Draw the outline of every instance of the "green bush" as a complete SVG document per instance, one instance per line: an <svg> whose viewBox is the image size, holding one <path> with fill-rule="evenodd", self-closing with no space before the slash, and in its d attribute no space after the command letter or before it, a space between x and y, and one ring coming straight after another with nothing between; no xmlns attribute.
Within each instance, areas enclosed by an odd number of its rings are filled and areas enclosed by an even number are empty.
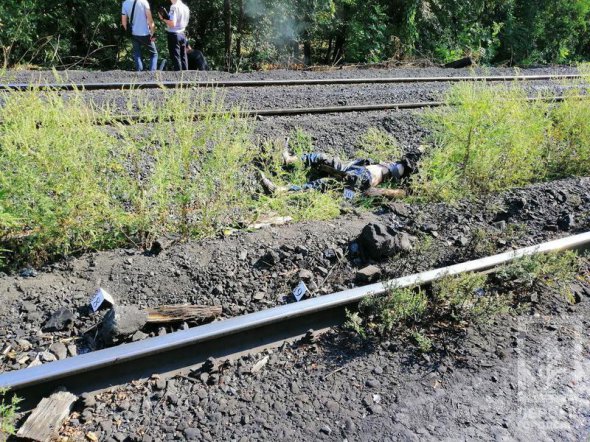
<svg viewBox="0 0 590 442"><path fill-rule="evenodd" d="M64 99L56 92L40 93L36 91L3 94L4 107L0 110L0 171L0 247L11 251L7 255L14 264L24 261L37 265L51 258L89 250L104 249L132 243L148 246L153 237L165 232L196 238L211 235L246 218L253 205L248 178L255 151L250 139L251 123L229 111L222 111L223 102L207 94L197 101L180 89L171 96L163 108L156 111L148 106L139 113L154 120L149 129L140 125L105 128L95 125L96 120L112 118L109 112L93 110L77 93ZM205 113L196 123L192 117L197 110ZM174 125L167 122L168 118L175 118Z"/></svg>
<svg viewBox="0 0 590 442"><path fill-rule="evenodd" d="M123 241L122 226L129 222L125 210L110 196L110 189L117 186L112 154L116 152L117 144L115 139L93 125L93 112L76 97L64 102L57 93L40 94L35 91L21 93L4 93L2 99L5 104L0 110L0 119L4 122L0 127L0 205L2 212L0 219L0 241L11 246L15 253L33 261L44 258L48 255L65 255L79 250L112 246Z"/></svg>
<svg viewBox="0 0 590 442"><path fill-rule="evenodd" d="M547 145L546 155L548 167L547 175L551 178L559 178L571 176L590 176L590 124L590 100L582 95L586 94L585 87L590 78L590 65L581 65L579 69L583 78L578 86L566 89L564 93L564 101L550 108L550 116L553 124L550 133L550 139Z"/></svg>
<svg viewBox="0 0 590 442"><path fill-rule="evenodd" d="M573 302L570 286L575 280L581 269L581 257L575 252L571 251L567 251L562 253L554 253L524 257L500 268L495 274L498 284L509 287L515 291L526 295L531 291L541 287L546 286L555 289L570 302Z"/></svg>
<svg viewBox="0 0 590 442"><path fill-rule="evenodd" d="M510 309L511 297L502 291L498 292L490 286L486 275L474 273L470 273L462 275L444 278L434 283L432 289L435 307L440 316L447 316L457 322L482 322L499 314L508 313Z"/></svg>
<svg viewBox="0 0 590 442"><path fill-rule="evenodd" d="M376 329L381 334L386 334L392 331L395 327L407 322L414 322L420 319L426 310L428 304L428 300L425 292L418 288L391 288L386 295L380 296L371 296L364 299L359 306L359 310L366 319L370 327Z"/></svg>
<svg viewBox="0 0 590 442"><path fill-rule="evenodd" d="M434 147L425 157L412 181L414 192L420 197L432 200L454 200L506 189L528 183L536 179L544 171L543 158L545 138L550 126L550 120L546 117L547 105L541 101L527 102L525 93L519 85L490 87L485 83L464 83L453 87L446 98L447 106L428 112L425 121L434 133Z"/></svg>
<svg viewBox="0 0 590 442"><path fill-rule="evenodd" d="M358 312L347 312L346 328L365 338L369 336L389 337L395 335L404 338L411 337L422 351L429 351L433 343L424 335L424 330L436 330L463 331L466 325L486 322L499 315L517 312L530 301L531 294L541 289L563 295L567 301L573 302L570 287L582 269L583 259L574 252L567 251L562 253L540 254L521 258L498 268L493 272L485 274L469 273L444 277L425 287L393 288L383 295L366 297L359 305Z"/></svg>

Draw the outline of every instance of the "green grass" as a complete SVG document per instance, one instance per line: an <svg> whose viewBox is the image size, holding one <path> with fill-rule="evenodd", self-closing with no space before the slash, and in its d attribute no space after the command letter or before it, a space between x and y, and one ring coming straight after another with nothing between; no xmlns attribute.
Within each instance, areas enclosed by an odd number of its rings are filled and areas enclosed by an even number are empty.
<svg viewBox="0 0 590 442"><path fill-rule="evenodd" d="M419 165L419 172L412 177L412 186L415 197L419 200L430 201L453 201L465 198L472 198L532 183L558 178L590 175L590 127L587 123L590 116L590 100L578 98L583 91L582 85L566 92L564 102L550 104L541 100L528 101L524 88L518 83L507 86L488 85L484 81L454 85L445 99L447 106L426 112L424 122L431 129L433 145Z"/></svg>
<svg viewBox="0 0 590 442"><path fill-rule="evenodd" d="M428 353L432 351L433 347L433 341L422 332L420 331L415 331L410 335L417 346L418 350L422 353Z"/></svg>
<svg viewBox="0 0 590 442"><path fill-rule="evenodd" d="M342 193L343 189L341 184L334 182L334 189L324 193L314 191L277 193L271 197L260 195L258 210L264 212L270 212L282 216L291 216L295 221L310 220L327 220L338 216L341 212ZM263 170L270 179L278 186L303 185L309 181L308 173L309 169L299 162L287 168L283 166L282 153L284 149L284 140L272 140L264 143L261 164ZM305 153L314 152L311 136L300 129L295 129L290 137L289 148L294 155L300 156Z"/></svg>
<svg viewBox="0 0 590 442"><path fill-rule="evenodd" d="M156 106L145 93L133 90L127 94L126 112L134 114L151 123L144 125L112 123L117 113L114 102L97 108L87 103L79 92L63 95L56 91L40 91L34 88L20 93L5 91L0 94L4 105L0 109L0 207L0 268L16 268L24 264L39 265L74 254L131 245L148 248L157 236L167 233L177 234L185 239L198 239L248 225L261 216L291 216L295 221L332 219L341 213L343 186L335 181L334 189L327 192L280 193L270 197L262 194L255 172L260 167L279 185L302 185L308 181L308 171L301 165L285 170L282 166L283 141L266 142L261 148L252 142L253 121L240 116L239 109L226 110L224 97L214 90L188 94L183 88L170 92L164 105ZM290 146L297 156L313 150L311 137L299 129L292 134ZM193 117L196 112L201 116L196 122ZM111 125L96 125L109 120Z"/></svg>
<svg viewBox="0 0 590 442"><path fill-rule="evenodd" d="M391 288L385 295L368 297L361 302L357 311L348 311L345 326L363 338L374 336L388 338L395 336L403 340L411 338L421 351L432 348L431 338L436 335L430 332L427 338L425 332L433 330L448 330L456 332L462 330L468 325L488 322L499 315L516 313L529 304L533 293L550 292L563 296L565 301L573 302L570 287L582 269L583 258L570 251L561 253L536 255L522 258L499 268L489 274L471 273L445 277L425 287Z"/></svg>
<svg viewBox="0 0 590 442"><path fill-rule="evenodd" d="M2 92L3 106L0 110L0 190L0 265L41 264L53 259L85 251L106 249L131 244L148 247L153 238L163 233L176 233L185 238L200 238L216 234L226 227L246 223L254 217L260 203L254 199L253 164L258 151L251 141L252 124L250 120L238 117L237 111L224 111L223 99L206 92L199 98L180 89L172 93L164 106L157 109L148 103L139 107L141 116L155 120L149 125L101 127L93 123L112 118L111 108L96 109L84 102L80 94L71 94L66 100L57 92ZM204 116L194 122L192 115L198 111ZM166 123L174 117L174 124Z"/></svg>
<svg viewBox="0 0 590 442"><path fill-rule="evenodd" d="M368 327L375 330L380 334L388 334L395 328L401 324L405 324L418 321L424 313L428 305L428 300L425 292L419 288L391 288L385 296L371 296L364 299L359 305L359 311L362 317L367 320ZM358 317L352 321L359 325Z"/></svg>
<svg viewBox="0 0 590 442"><path fill-rule="evenodd" d="M18 396L14 395L8 400L6 399L8 390L4 389L0 389L0 441L7 440L8 437L16 433L15 425L16 419L16 414L18 411L18 404L22 401Z"/></svg>
<svg viewBox="0 0 590 442"><path fill-rule="evenodd" d="M454 200L507 189L534 181L543 171L543 158L546 135L551 123L546 116L548 107L546 103L525 101L526 95L520 85L500 86L489 86L484 83L460 83L453 87L446 98L447 106L427 112L425 122L433 130L434 146L421 163L417 174L413 177L412 184L415 194L429 200Z"/></svg>
<svg viewBox="0 0 590 442"><path fill-rule="evenodd" d="M371 127L360 138L358 143L357 158L370 158L379 162L389 162L401 160L402 155L402 150L397 141L391 134L382 130Z"/></svg>
<svg viewBox="0 0 590 442"><path fill-rule="evenodd" d="M590 80L590 63L578 67L582 77L579 86L567 89L564 93L565 98L563 102L553 107L549 115L553 124L549 132L549 145L546 153L548 166L547 175L551 178L588 175L590 171L590 124L588 124L590 116L590 100L585 98L581 99L580 95L586 95L587 84Z"/></svg>

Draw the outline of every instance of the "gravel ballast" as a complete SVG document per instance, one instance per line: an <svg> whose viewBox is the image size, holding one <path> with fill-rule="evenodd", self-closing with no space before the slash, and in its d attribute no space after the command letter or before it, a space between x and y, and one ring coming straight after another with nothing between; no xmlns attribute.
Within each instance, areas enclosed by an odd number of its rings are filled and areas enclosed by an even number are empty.
<svg viewBox="0 0 590 442"><path fill-rule="evenodd" d="M574 305L550 292L537 294L539 301L520 317L496 317L492 323L468 327L452 342L437 343L432 353L423 355L405 341L365 342L337 329L313 342L303 342L232 361L217 361L203 372L173 379L154 378L135 382L80 401L61 434L74 440L310 440L450 440L467 439L578 440L587 437L590 385L587 355L589 308L587 268L580 276L582 291ZM105 310L91 315L88 305L98 286L108 291L119 305L142 309L169 304L221 305L224 319L292 302L292 290L303 278L314 297L365 284L376 279L390 279L590 230L590 178L577 178L533 185L480 199L449 204L388 203L369 211L343 206L342 215L331 221L298 223L199 241L178 242L173 238L161 238L158 254L133 248L84 254L37 269L23 268L10 275L0 274L0 373L74 356L107 346L98 333ZM404 151L414 152L429 140L420 112L387 111L361 113L258 118L254 134L258 141L286 136L299 127L311 135L318 150L355 156L360 138L369 128L382 129L395 137ZM432 68L317 72L276 72L247 74L191 73L184 79L326 78L330 77L468 75L470 71ZM434 99L439 92L434 86L395 86L348 89L347 104L384 99ZM303 105L311 92L319 102L333 103L341 92L338 88L303 87L283 96L274 92L258 96L255 90L239 92L248 104ZM136 81L152 77L150 73L112 72L68 72L69 81ZM378 255L372 253L371 234L378 231L398 237L395 247ZM195 325L191 323L145 329L126 340L147 338ZM7 73L3 81L28 81L34 78L52 78L47 72ZM518 71L522 74L573 73L568 67ZM477 70L478 74L503 75L513 71L504 69ZM176 79L175 73L162 73L163 79Z"/></svg>

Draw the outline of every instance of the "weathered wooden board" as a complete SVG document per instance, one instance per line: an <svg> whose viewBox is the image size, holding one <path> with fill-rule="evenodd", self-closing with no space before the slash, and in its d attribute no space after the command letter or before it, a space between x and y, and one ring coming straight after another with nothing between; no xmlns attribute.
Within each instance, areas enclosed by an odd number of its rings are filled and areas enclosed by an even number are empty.
<svg viewBox="0 0 590 442"><path fill-rule="evenodd" d="M194 320L201 321L205 321L214 319L222 313L222 306L208 306L186 305L178 305L176 306L163 306L147 310L148 316L147 322L150 324L161 324Z"/></svg>
<svg viewBox="0 0 590 442"><path fill-rule="evenodd" d="M17 437L40 442L46 442L51 441L61 426L64 420L68 417L71 412L73 405L77 400L77 396L65 391L55 392L50 398L44 398L34 410L22 426L17 433Z"/></svg>

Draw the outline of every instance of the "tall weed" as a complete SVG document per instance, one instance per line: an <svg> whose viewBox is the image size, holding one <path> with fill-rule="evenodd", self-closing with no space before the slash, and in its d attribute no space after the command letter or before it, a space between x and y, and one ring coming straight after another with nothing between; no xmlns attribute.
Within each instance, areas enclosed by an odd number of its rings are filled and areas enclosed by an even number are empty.
<svg viewBox="0 0 590 442"><path fill-rule="evenodd" d="M580 65L579 70L582 78L575 87L565 88L563 101L557 104L551 108L550 115L553 124L550 133L549 142L546 149L546 155L548 167L547 174L549 178L560 178L572 176L590 176L590 100L586 97L582 97L586 92L587 85L590 80L590 64Z"/></svg>
<svg viewBox="0 0 590 442"><path fill-rule="evenodd" d="M78 93L65 99L56 92L41 93L36 90L20 93L5 92L2 97L4 105L0 110L0 190L0 249L10 249L6 255L14 265L24 261L35 265L51 258L88 250L109 248L132 242L148 245L152 237L164 232L178 233L186 237L203 237L240 221L253 202L246 190L254 152L250 138L251 122L238 116L236 111L223 111L223 100L207 94L197 101L179 88L161 108L146 106L140 115L154 119L151 125L99 127L94 122L111 117L109 108L98 110L86 103ZM203 115L200 120L192 121L197 109Z"/></svg>
<svg viewBox="0 0 590 442"><path fill-rule="evenodd" d="M489 87L486 83L470 82L460 84L452 88L446 99L448 106L427 112L425 120L434 133L434 148L423 160L412 182L416 195L429 200L453 200L506 189L532 182L544 169L543 158L545 138L551 123L547 115L547 104L540 101L527 101L525 91L518 85Z"/></svg>
<svg viewBox="0 0 590 442"><path fill-rule="evenodd" d="M360 158L370 158L376 161L390 162L399 160L402 155L402 150L397 140L392 135L387 132L371 126L359 139L359 149L357 152L356 156Z"/></svg>
<svg viewBox="0 0 590 442"><path fill-rule="evenodd" d="M110 193L118 178L112 156L118 147L115 139L93 125L94 113L77 95L65 102L57 93L40 94L30 91L21 93L5 92L2 97L4 105L0 110L0 166L0 240L16 253L26 259L44 258L48 255L65 255L80 250L117 245L123 238L123 226L128 222L126 213Z"/></svg>

